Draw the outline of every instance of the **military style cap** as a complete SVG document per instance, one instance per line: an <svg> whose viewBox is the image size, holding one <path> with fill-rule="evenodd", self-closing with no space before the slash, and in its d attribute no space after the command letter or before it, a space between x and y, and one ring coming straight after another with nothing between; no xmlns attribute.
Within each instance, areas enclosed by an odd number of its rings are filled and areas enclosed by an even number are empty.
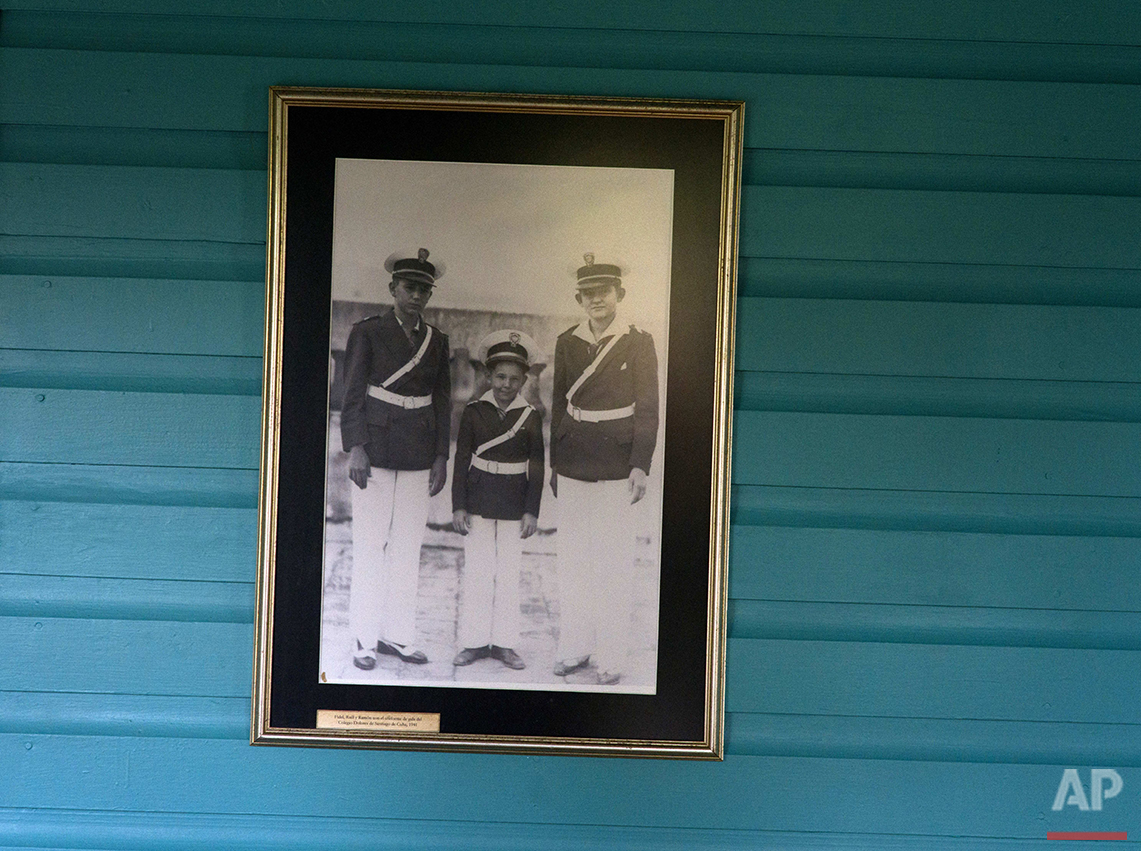
<svg viewBox="0 0 1141 851"><path fill-rule="evenodd" d="M393 253L385 260L384 267L394 277L429 284L434 286L436 281L444 275L445 268L443 263L433 263L428 261L429 251L425 248L420 248L416 256L410 256L405 253L399 252Z"/></svg>
<svg viewBox="0 0 1141 851"><path fill-rule="evenodd" d="M493 332L484 337L479 346L479 358L489 369L497 362L508 361L519 364L526 370L530 368L531 361L538 350L536 342L527 334L517 330L507 329Z"/></svg>
<svg viewBox="0 0 1141 851"><path fill-rule="evenodd" d="M601 263L596 263L593 253L586 253L584 259L586 264L577 270L577 289L582 289L610 284L617 286L622 286L621 276L622 270L616 265Z"/></svg>

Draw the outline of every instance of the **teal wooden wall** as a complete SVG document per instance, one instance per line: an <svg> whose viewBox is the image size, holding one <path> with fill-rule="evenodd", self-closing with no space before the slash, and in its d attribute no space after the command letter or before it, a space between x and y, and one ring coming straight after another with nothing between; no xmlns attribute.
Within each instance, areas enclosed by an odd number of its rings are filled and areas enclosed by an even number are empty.
<svg viewBox="0 0 1141 851"><path fill-rule="evenodd" d="M572 6L399 0L383 4L212 0L4 0L0 23L0 847L13 848L539 848L1037 849L1049 830L1124 830L1141 842L1141 161L1141 9L1129 0L1034 2L589 2ZM250 748L248 741L264 273L267 87L277 84L724 98L747 100L738 340L726 757L724 763ZM1050 809L1064 767L1115 767L1126 785L1100 812Z"/></svg>

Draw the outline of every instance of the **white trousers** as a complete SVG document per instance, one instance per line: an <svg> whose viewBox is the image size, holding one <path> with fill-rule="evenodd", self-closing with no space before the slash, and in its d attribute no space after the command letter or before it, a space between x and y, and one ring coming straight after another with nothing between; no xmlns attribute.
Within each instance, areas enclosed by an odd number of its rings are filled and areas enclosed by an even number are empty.
<svg viewBox="0 0 1141 851"><path fill-rule="evenodd" d="M378 638L400 644L414 644L420 552L425 533L429 507L429 471L396 471L373 467L364 490L351 483L352 501L353 564L350 589L349 624L351 634L366 649L375 646Z"/></svg>
<svg viewBox="0 0 1141 851"><path fill-rule="evenodd" d="M627 662L632 615L634 572L634 516L641 504L631 506L628 480L585 482L560 476L558 480L559 519L558 538L558 581L560 610L558 660L573 660L590 655L600 672L621 673Z"/></svg>
<svg viewBox="0 0 1141 851"><path fill-rule="evenodd" d="M470 531L464 538L465 557L457 624L457 643L461 648L482 647L491 644L509 648L517 647L520 631L520 586L522 551L519 520L497 520L470 514Z"/></svg>

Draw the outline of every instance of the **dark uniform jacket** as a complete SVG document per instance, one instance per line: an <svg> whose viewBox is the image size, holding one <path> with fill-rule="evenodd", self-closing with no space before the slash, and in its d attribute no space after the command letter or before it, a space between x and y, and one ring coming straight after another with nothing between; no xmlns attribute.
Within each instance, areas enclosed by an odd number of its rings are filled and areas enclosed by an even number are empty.
<svg viewBox="0 0 1141 851"><path fill-rule="evenodd" d="M620 325L616 316L608 330L622 335L589 378L578 389L571 400L577 407L588 410L614 410L634 404L633 416L598 423L574 420L567 410L567 392L613 335L605 336L595 344L576 334L577 325L558 336L555 349L551 425L551 466L559 475L585 481L626 479L635 466L648 473L657 439L659 404L656 353L652 336L630 325ZM587 324L582 323L586 336L591 336Z"/></svg>
<svg viewBox="0 0 1141 851"><path fill-rule="evenodd" d="M431 404L422 408L407 409L370 396L367 391L369 385L379 386L409 361L420 348L429 327L422 319L410 342L390 309L383 314L367 318L355 324L350 332L345 353L345 393L341 418L342 445L345 451L363 444L372 466L395 470L421 470L430 468L435 459L449 455L451 394L448 337L433 327L429 347L420 362L386 389L403 396L432 396Z"/></svg>
<svg viewBox="0 0 1141 851"><path fill-rule="evenodd" d="M519 520L525 512L538 517L544 479L544 444L539 413L526 405L519 396L503 416L489 393L468 404L462 415L458 435L452 487L453 511L464 510L488 519ZM499 462L528 462L528 472L521 474L490 473L470 466L473 453L483 443L509 431L522 416L528 417L514 436L486 450L482 455L485 460Z"/></svg>

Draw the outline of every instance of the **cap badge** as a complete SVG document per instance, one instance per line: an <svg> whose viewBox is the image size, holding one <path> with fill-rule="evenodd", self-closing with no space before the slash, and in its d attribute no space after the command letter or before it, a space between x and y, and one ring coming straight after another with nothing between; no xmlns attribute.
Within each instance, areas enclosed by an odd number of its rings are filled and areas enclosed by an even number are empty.
<svg viewBox="0 0 1141 851"><path fill-rule="evenodd" d="M421 262L425 262L429 255L429 251L425 248L420 248L418 251L418 258Z"/></svg>
<svg viewBox="0 0 1141 851"><path fill-rule="evenodd" d="M512 332L509 336L509 340L512 345L519 345L521 338L519 333Z"/></svg>
<svg viewBox="0 0 1141 851"><path fill-rule="evenodd" d="M591 253L587 253L583 255L586 265L593 265L595 261L595 256Z"/></svg>

